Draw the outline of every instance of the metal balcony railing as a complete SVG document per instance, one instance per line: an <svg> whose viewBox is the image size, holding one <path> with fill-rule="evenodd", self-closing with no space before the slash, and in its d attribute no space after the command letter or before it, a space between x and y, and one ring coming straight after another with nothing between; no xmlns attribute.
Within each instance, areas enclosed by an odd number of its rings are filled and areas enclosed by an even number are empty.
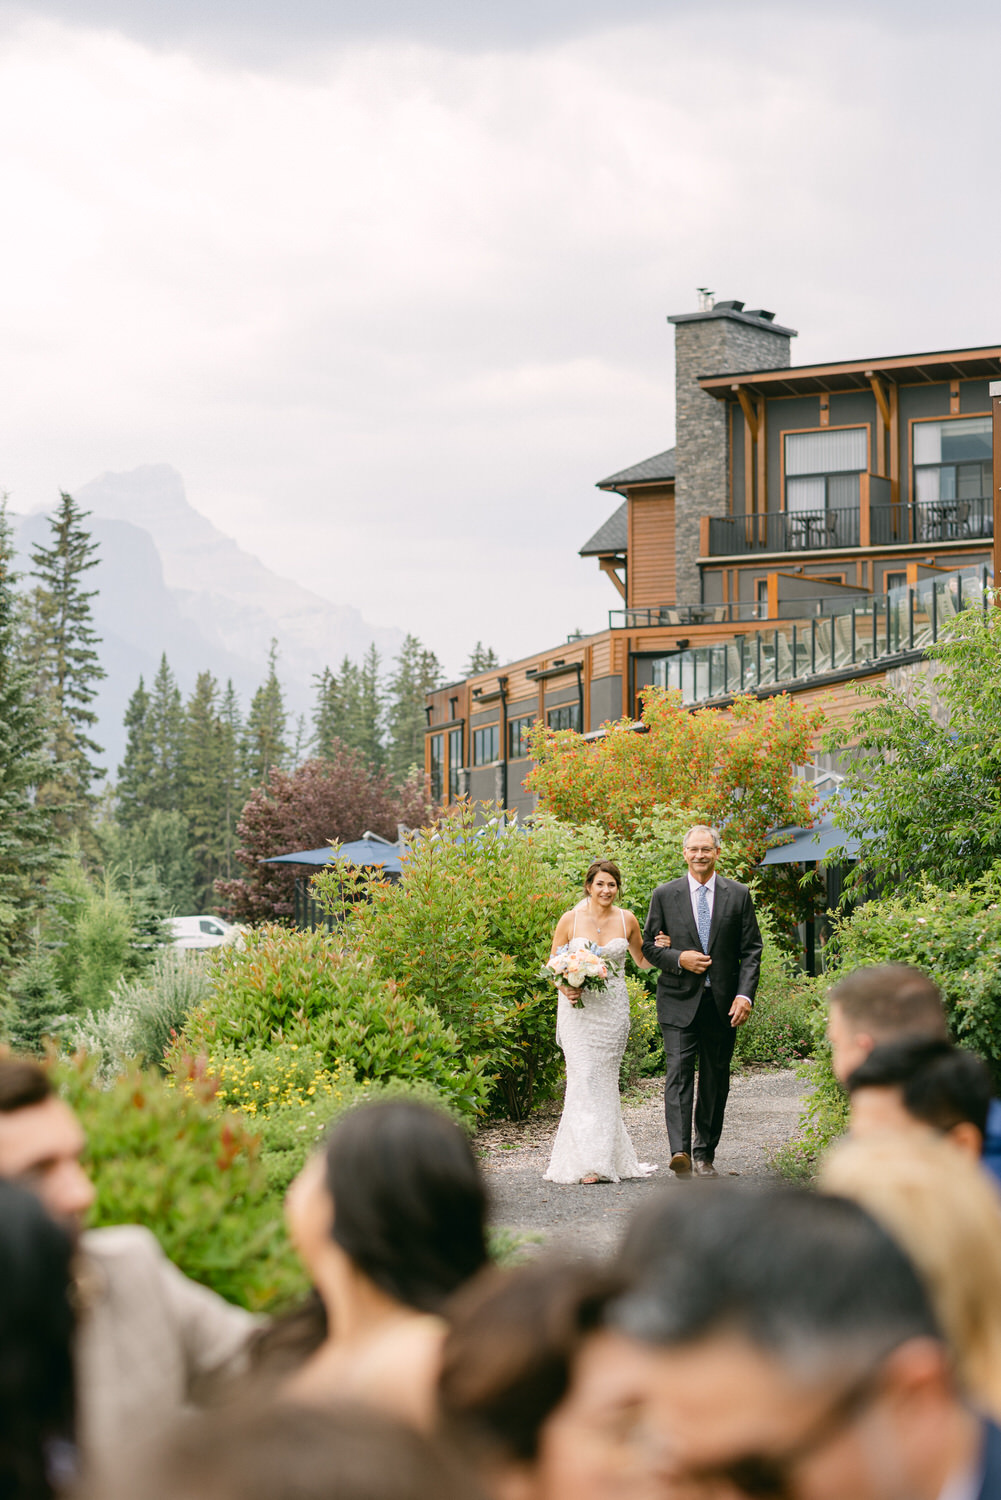
<svg viewBox="0 0 1001 1500"><path fill-rule="evenodd" d="M988 607L989 569L970 567L907 587L892 589L887 595L798 624L746 634L725 643L686 650L663 658L654 664L653 684L677 689L690 704L792 681L926 648L937 640L943 624L963 608Z"/></svg>
<svg viewBox="0 0 1001 1500"><path fill-rule="evenodd" d="M761 553L786 553L863 546L883 546L914 542L990 539L993 535L993 504L990 495L896 504L878 503L808 512L788 512L708 518L709 556L734 556Z"/></svg>

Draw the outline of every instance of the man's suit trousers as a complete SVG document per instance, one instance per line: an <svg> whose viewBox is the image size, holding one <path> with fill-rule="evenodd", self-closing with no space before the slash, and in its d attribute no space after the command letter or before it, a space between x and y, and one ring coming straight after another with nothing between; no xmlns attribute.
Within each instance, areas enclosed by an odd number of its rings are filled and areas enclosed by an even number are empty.
<svg viewBox="0 0 1001 1500"><path fill-rule="evenodd" d="M722 1130L730 1080L730 1068L737 1030L720 1015L709 989L705 989L694 1019L685 1027L661 1023L666 1055L665 1100L666 1124L672 1153L682 1152L712 1163ZM698 1066L698 1094L695 1100L695 1080L696 1062ZM694 1148L692 1140L693 1100L695 1129Z"/></svg>

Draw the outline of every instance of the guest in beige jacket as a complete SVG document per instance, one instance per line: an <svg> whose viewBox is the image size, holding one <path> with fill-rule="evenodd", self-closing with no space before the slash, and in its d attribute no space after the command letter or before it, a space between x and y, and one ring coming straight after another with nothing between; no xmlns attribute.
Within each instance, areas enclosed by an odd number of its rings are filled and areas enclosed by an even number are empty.
<svg viewBox="0 0 1001 1500"><path fill-rule="evenodd" d="M152 1233L134 1224L86 1231L81 1228L95 1192L81 1160L86 1140L73 1111L55 1095L45 1070L31 1061L0 1057L0 1176L35 1191L51 1215L70 1229L77 1242L78 1323L75 1355L79 1437L85 1470L91 1475L107 1471L124 1447L146 1441L193 1404L212 1377L238 1370L257 1322L253 1317L187 1277L165 1257Z"/></svg>

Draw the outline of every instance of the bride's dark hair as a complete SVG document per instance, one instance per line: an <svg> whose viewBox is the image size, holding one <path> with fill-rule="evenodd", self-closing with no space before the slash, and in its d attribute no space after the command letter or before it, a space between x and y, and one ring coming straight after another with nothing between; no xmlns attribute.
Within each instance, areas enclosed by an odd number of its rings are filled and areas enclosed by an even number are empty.
<svg viewBox="0 0 1001 1500"><path fill-rule="evenodd" d="M600 859L593 862L588 869L584 881L584 892L589 892L591 884L598 873L606 873L612 876L619 890L622 888L622 880L619 868L613 861Z"/></svg>

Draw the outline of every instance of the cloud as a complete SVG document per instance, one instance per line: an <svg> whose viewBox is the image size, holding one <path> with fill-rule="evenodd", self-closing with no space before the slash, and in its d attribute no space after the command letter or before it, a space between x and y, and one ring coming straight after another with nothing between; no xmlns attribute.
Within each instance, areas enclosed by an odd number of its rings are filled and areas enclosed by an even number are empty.
<svg viewBox="0 0 1001 1500"><path fill-rule="evenodd" d="M691 309L698 284L767 307L803 331L793 359L834 358L991 342L1001 331L992 153L979 102L989 96L996 17L978 49L916 25L903 37L883 12L788 16L769 29L754 10L682 7L606 31L574 30L518 48L460 49L413 37L326 33L308 71L264 69L32 14L0 49L0 189L5 207L0 286L0 478L21 510L107 470L168 461L183 472L192 503L272 566L381 622L415 630L456 670L478 637L510 657L602 623L618 596L575 551L613 507L594 481L671 444L674 377L666 313ZM180 5L156 12L179 23L193 12ZM240 8L252 30L266 8ZM219 24L236 11L203 7Z"/></svg>

